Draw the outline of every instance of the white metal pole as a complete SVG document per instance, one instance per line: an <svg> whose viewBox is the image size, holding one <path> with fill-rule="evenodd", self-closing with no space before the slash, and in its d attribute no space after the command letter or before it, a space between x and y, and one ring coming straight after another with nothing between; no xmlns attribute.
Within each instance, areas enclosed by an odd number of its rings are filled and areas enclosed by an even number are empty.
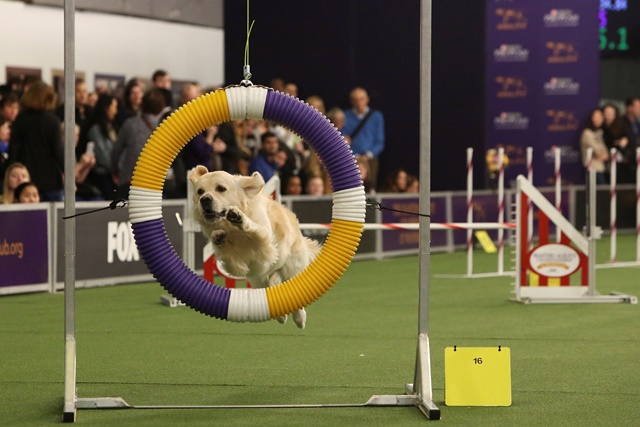
<svg viewBox="0 0 640 427"><path fill-rule="evenodd" d="M610 148L610 263L616 263L617 230L617 164L616 158L617 156L617 151L615 147Z"/></svg>
<svg viewBox="0 0 640 427"><path fill-rule="evenodd" d="M528 233L527 238L527 248L530 249L533 247L533 214L532 205L531 201L528 201L527 218L528 227L527 229ZM533 185L533 147L527 147L526 152L527 174L527 178L529 182Z"/></svg>
<svg viewBox="0 0 640 427"><path fill-rule="evenodd" d="M412 390L419 397L418 408L430 419L440 419L440 411L433 401L433 391L431 374L429 333L429 298L430 276L430 244L431 234L429 217L421 216L419 220L420 228L419 273L419 287L418 340L415 372ZM432 0L421 0L420 31L420 162L420 201L419 206L421 212L430 212L431 170L431 91L432 83L431 60L432 38Z"/></svg>
<svg viewBox="0 0 640 427"><path fill-rule="evenodd" d="M64 0L64 80L65 84L64 117L66 125L64 130L65 152L65 162L64 169L66 178L65 183L64 211L66 217L70 217L75 213L75 139L75 77L75 0ZM75 218L69 218L65 224L65 261L64 330L65 338L63 422L75 422L76 416L76 352L75 329L75 261L76 239Z"/></svg>
<svg viewBox="0 0 640 427"><path fill-rule="evenodd" d="M594 168L592 167L593 149L589 148L587 151L587 157L588 183L587 187L588 193L586 198L587 202L587 219L588 241L588 295L592 296L596 295L595 284L596 242L596 176Z"/></svg>
<svg viewBox="0 0 640 427"><path fill-rule="evenodd" d="M467 199L466 197L467 205L467 223L473 223L473 148L467 148ZM470 228L467 232L467 276L471 276L473 273L473 232Z"/></svg>
<svg viewBox="0 0 640 427"><path fill-rule="evenodd" d="M558 211L562 212L561 208L562 200L561 183L562 185L561 172L561 150L559 147L555 147L554 150L555 179L555 206ZM556 226L556 242L560 242L561 238L561 233L560 229Z"/></svg>
<svg viewBox="0 0 640 427"><path fill-rule="evenodd" d="M504 148L500 147L498 150L498 165L499 169L498 186L498 223L504 223L504 164L503 160L504 154ZM504 230L500 229L498 232L498 274L503 274L504 268Z"/></svg>

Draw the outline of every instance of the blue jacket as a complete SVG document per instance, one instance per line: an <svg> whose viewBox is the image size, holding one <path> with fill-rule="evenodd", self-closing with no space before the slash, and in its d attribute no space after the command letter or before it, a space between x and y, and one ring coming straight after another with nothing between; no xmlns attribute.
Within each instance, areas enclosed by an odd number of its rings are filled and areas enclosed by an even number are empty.
<svg viewBox="0 0 640 427"><path fill-rule="evenodd" d="M351 149L355 155L363 155L370 151L376 159L384 149L385 143L384 118L380 111L373 110L372 114L351 143ZM361 121L352 109L345 110L345 124L341 131L345 136L349 136L356 128Z"/></svg>
<svg viewBox="0 0 640 427"><path fill-rule="evenodd" d="M260 173L266 182L276 173L279 171L278 165L274 162L269 162L267 158L261 150L257 156L249 165L249 173L251 174L256 171Z"/></svg>

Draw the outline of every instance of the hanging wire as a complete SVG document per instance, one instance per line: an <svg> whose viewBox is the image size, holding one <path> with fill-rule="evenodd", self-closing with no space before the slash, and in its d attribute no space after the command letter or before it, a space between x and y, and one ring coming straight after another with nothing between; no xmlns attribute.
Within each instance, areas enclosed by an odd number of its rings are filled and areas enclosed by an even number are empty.
<svg viewBox="0 0 640 427"><path fill-rule="evenodd" d="M244 60L243 75L244 79L248 84L252 76L250 71L249 56L249 41L250 35L254 25L255 21L250 21L250 0L247 0L247 7L246 30L246 38L244 56Z"/></svg>

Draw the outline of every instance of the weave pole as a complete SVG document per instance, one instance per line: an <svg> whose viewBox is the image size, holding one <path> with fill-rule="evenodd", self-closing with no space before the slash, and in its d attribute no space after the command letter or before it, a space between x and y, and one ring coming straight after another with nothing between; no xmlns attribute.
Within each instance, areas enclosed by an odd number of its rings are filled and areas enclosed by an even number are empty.
<svg viewBox="0 0 640 427"><path fill-rule="evenodd" d="M473 148L467 148L467 223L473 223ZM473 274L473 233L472 229L467 229L467 275L470 276Z"/></svg>
<svg viewBox="0 0 640 427"><path fill-rule="evenodd" d="M498 150L498 165L499 169L498 186L498 223L504 223L504 206L505 208L504 199L504 148L500 147ZM501 275L504 273L504 230L499 228L498 233L498 274Z"/></svg>
<svg viewBox="0 0 640 427"><path fill-rule="evenodd" d="M616 261L617 230L617 158L617 151L615 147L610 149L610 263L615 265Z"/></svg>
<svg viewBox="0 0 640 427"><path fill-rule="evenodd" d="M533 216L532 203L529 199L528 204L528 210L527 221L528 225L527 232L527 245L528 249L533 249ZM527 178L529 182L533 183L533 147L527 147L526 152L526 160L527 174Z"/></svg>
<svg viewBox="0 0 640 427"><path fill-rule="evenodd" d="M558 147L554 147L554 159L555 181L555 208L560 212L562 212L561 208L562 198L561 187L562 183L561 174L561 149ZM561 232L557 226L556 228L556 242L561 242Z"/></svg>

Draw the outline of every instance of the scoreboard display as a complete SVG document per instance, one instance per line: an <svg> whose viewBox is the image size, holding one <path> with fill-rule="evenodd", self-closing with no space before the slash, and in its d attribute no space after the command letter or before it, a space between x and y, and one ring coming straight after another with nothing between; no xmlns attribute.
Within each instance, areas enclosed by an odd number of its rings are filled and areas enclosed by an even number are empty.
<svg viewBox="0 0 640 427"><path fill-rule="evenodd" d="M614 57L635 57L640 56L640 0L600 0L599 23L599 49L603 58Z"/></svg>

